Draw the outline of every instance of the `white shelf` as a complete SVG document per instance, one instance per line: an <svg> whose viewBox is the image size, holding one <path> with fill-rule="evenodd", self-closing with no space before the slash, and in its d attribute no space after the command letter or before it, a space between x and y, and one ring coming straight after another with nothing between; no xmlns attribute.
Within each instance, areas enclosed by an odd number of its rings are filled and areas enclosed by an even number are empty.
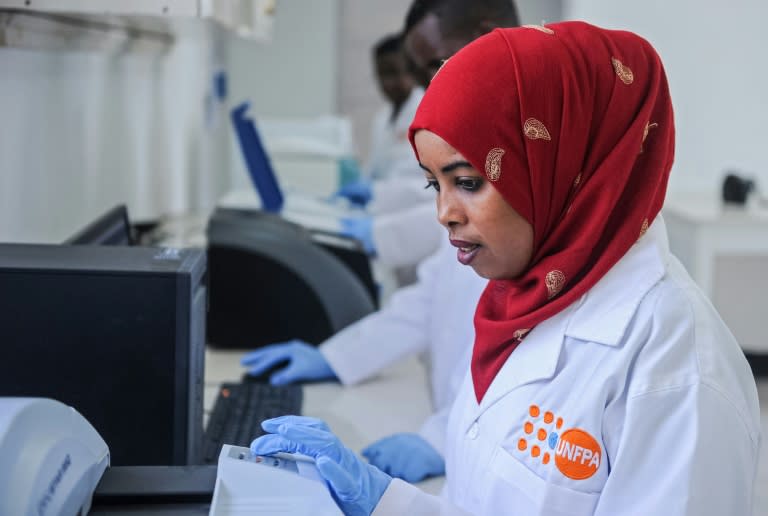
<svg viewBox="0 0 768 516"><path fill-rule="evenodd" d="M718 196L691 195L687 196L674 196L665 202L663 213L670 239L670 249L685 266L693 279L710 299L745 351L764 354L768 352L768 341L765 337L763 325L768 315L768 309L764 299L764 293L768 288L768 279L765 273L768 263L768 209L755 203L737 207L723 205Z"/></svg>
<svg viewBox="0 0 768 516"><path fill-rule="evenodd" d="M176 33L182 31L192 23L213 23L241 37L261 41L270 41L276 0L0 0L0 45L33 48L83 47L90 48L108 48L119 40L146 40L148 46L166 45L172 42Z"/></svg>

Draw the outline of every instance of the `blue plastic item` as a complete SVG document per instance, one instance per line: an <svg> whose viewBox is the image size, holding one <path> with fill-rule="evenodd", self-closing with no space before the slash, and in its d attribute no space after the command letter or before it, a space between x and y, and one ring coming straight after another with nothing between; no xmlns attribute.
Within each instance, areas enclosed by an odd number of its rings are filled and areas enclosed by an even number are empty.
<svg viewBox="0 0 768 516"><path fill-rule="evenodd" d="M253 119L248 117L246 113L250 106L250 102L244 102L231 111L231 117L240 145L249 174L253 183L262 202L262 209L267 212L278 213L282 210L284 198L269 158L264 148Z"/></svg>
<svg viewBox="0 0 768 516"><path fill-rule="evenodd" d="M358 181L360 177L360 166L356 159L352 157L343 157L338 160L339 172L339 188L341 188L348 184L353 183Z"/></svg>
<svg viewBox="0 0 768 516"><path fill-rule="evenodd" d="M225 101L227 99L228 89L228 81L226 73L222 70L215 72L213 79L213 88L214 94L217 100L221 102Z"/></svg>

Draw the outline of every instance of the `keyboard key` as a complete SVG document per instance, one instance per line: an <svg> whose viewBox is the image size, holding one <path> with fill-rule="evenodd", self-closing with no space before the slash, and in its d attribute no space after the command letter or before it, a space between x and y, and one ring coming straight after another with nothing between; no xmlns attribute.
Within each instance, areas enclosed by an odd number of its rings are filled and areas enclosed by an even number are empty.
<svg viewBox="0 0 768 516"><path fill-rule="evenodd" d="M302 387L298 385L275 386L264 383L244 382L246 383L224 383L221 387L208 421L203 444L203 461L207 464L217 464L219 453L223 444L229 444L248 447L254 438L264 434L261 424L264 420L288 414L300 415L303 396Z"/></svg>

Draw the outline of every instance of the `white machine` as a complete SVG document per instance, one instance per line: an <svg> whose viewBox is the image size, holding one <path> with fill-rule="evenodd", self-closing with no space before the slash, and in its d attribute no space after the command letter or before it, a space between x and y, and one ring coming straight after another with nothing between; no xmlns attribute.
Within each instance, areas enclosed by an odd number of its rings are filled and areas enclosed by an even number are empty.
<svg viewBox="0 0 768 516"><path fill-rule="evenodd" d="M272 456L252 456L249 448L224 445L219 456L217 478L209 516L251 516L279 514L289 516L338 516L343 514L333 500L312 459L301 455L279 454Z"/></svg>
<svg viewBox="0 0 768 516"><path fill-rule="evenodd" d="M0 514L24 516L66 516L89 513L93 492L109 463L109 449L105 442L87 420L73 408L52 399L0 397Z"/></svg>

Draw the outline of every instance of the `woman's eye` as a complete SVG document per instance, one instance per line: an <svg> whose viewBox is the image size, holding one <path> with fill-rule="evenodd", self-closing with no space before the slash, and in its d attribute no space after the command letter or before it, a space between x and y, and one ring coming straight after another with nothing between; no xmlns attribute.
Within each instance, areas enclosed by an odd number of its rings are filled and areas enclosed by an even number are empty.
<svg viewBox="0 0 768 516"><path fill-rule="evenodd" d="M468 191L473 192L478 190L482 185L484 181L480 178L456 178L456 185L461 188Z"/></svg>
<svg viewBox="0 0 768 516"><path fill-rule="evenodd" d="M425 189L433 188L437 191L439 192L440 188L439 184L437 180L427 180L427 185L426 183Z"/></svg>

